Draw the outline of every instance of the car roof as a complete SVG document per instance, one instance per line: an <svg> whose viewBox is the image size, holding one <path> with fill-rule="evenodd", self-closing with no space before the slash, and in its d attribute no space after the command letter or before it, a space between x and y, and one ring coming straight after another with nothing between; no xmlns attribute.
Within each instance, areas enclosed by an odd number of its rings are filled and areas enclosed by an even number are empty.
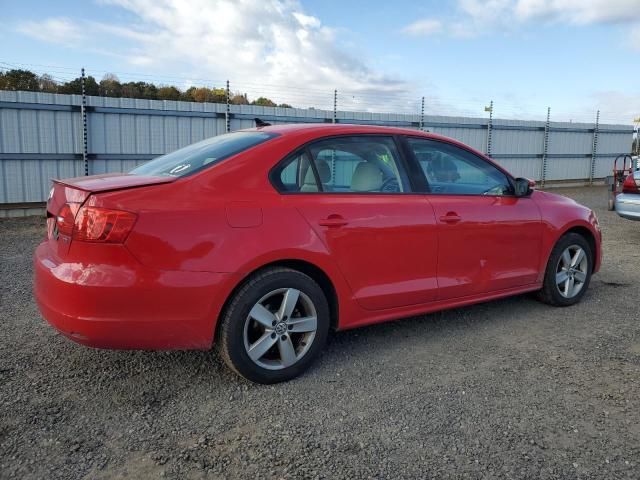
<svg viewBox="0 0 640 480"><path fill-rule="evenodd" d="M254 131L269 132L287 136L295 136L302 135L311 137L316 136L320 137L323 136L347 134L371 134L404 135L421 136L429 138L445 140L455 143L460 143L452 139L440 135L409 128L391 127L387 126L332 123L303 123L301 124L284 124L244 129L244 131Z"/></svg>
<svg viewBox="0 0 640 480"><path fill-rule="evenodd" d="M457 146L485 159L507 175L512 176L509 172L485 154L464 143L452 138L437 134L409 128L391 127L387 126L331 123L304 123L302 124L284 124L246 129L244 131L270 132L291 140L299 142L305 142L335 135L360 134L401 135L417 136L429 139L443 141Z"/></svg>

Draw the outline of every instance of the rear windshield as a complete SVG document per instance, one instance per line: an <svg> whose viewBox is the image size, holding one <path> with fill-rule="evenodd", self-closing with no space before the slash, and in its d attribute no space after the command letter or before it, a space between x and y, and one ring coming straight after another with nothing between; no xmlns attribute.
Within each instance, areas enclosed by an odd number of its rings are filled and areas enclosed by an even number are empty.
<svg viewBox="0 0 640 480"><path fill-rule="evenodd" d="M188 146L165 155L156 158L133 169L128 173L140 175L184 176L216 163L224 159L253 147L275 136L273 133L259 132L234 132L213 137Z"/></svg>

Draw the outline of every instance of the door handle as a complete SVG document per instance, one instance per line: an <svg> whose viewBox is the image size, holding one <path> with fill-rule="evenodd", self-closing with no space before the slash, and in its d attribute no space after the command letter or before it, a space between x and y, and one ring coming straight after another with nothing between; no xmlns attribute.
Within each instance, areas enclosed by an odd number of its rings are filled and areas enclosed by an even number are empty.
<svg viewBox="0 0 640 480"><path fill-rule="evenodd" d="M329 227L339 227L349 224L342 216L335 214L331 214L326 219L322 219L318 222L320 226Z"/></svg>
<svg viewBox="0 0 640 480"><path fill-rule="evenodd" d="M461 221L461 217L454 212L449 212L445 215L439 217L440 221L444 223L448 223L453 224L458 222Z"/></svg>

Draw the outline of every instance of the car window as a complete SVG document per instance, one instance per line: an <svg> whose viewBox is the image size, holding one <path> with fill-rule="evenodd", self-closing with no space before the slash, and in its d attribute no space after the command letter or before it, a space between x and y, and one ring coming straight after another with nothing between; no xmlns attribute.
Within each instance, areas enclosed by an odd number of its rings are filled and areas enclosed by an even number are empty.
<svg viewBox="0 0 640 480"><path fill-rule="evenodd" d="M419 162L428 182L430 193L436 194L489 195L512 195L512 188L507 176L501 171L487 161L468 151L447 143L431 140L409 138L408 143L410 148Z"/></svg>
<svg viewBox="0 0 640 480"><path fill-rule="evenodd" d="M128 173L139 175L184 176L211 165L224 159L248 149L276 136L272 133L252 131L242 131L216 136L193 144L165 155L156 158L133 169Z"/></svg>
<svg viewBox="0 0 640 480"><path fill-rule="evenodd" d="M399 160L399 156L393 139L389 137L380 137L364 136L336 137L316 142L309 147L322 185L322 190L326 192L343 193L400 193L409 191L407 175Z"/></svg>
<svg viewBox="0 0 640 480"><path fill-rule="evenodd" d="M277 178L279 190L287 192L317 192L319 189L315 174L305 151L294 154L286 160L279 171Z"/></svg>

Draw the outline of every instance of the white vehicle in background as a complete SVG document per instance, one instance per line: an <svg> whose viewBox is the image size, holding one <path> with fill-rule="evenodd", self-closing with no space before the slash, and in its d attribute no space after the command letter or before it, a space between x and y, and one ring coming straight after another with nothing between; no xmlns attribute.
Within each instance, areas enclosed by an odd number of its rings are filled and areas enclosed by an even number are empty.
<svg viewBox="0 0 640 480"><path fill-rule="evenodd" d="M639 167L640 157L637 156L632 158L631 167L631 172L627 175L622 184L622 191L615 196L615 212L621 217L627 219L640 221L640 172Z"/></svg>

